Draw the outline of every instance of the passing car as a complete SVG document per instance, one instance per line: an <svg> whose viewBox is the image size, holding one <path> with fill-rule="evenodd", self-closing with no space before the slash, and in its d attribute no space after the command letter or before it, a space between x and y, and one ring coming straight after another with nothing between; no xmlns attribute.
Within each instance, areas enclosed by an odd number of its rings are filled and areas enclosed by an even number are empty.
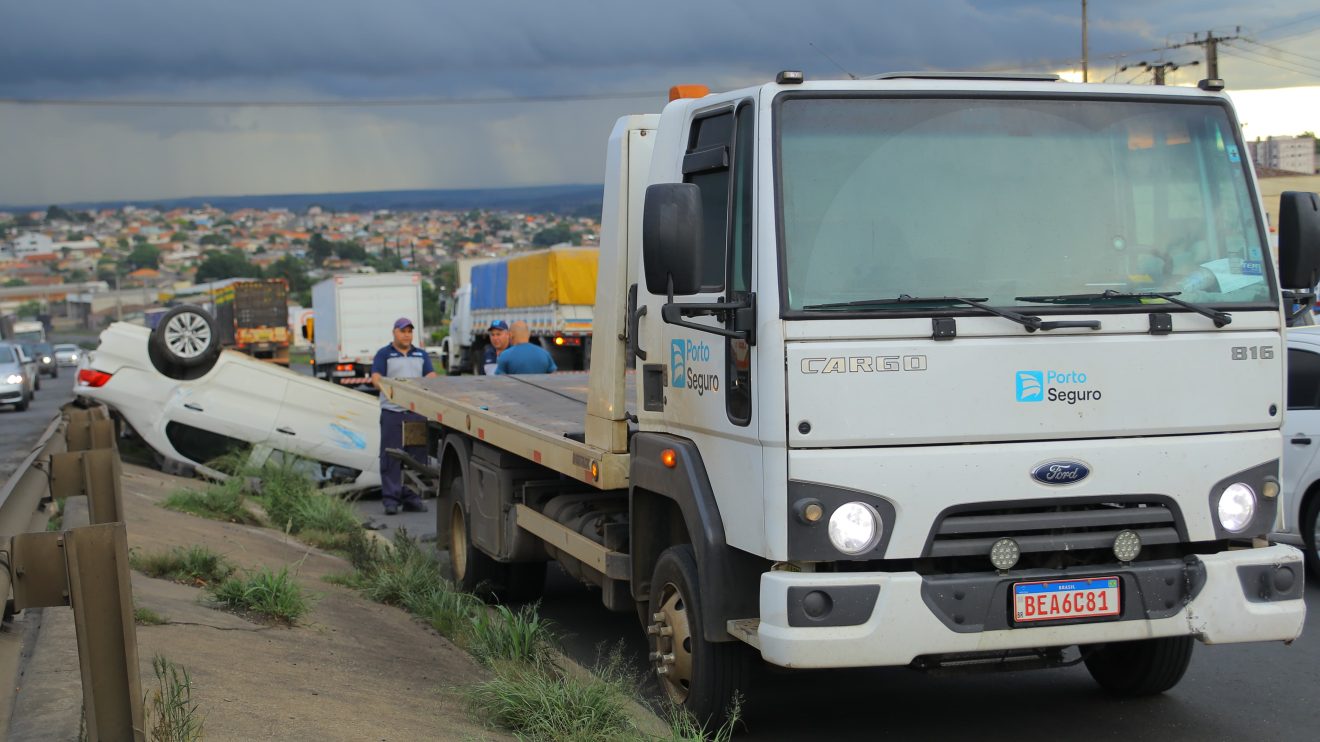
<svg viewBox="0 0 1320 742"><path fill-rule="evenodd" d="M21 346L7 343L0 343L0 405L10 405L19 411L27 410L35 392L33 384L34 380L33 364L25 358Z"/></svg>
<svg viewBox="0 0 1320 742"><path fill-rule="evenodd" d="M165 314L155 329L115 322L102 332L99 345L78 372L76 394L107 404L160 458L163 469L177 471L196 469L236 451L250 451L249 464L296 460L318 481L345 491L379 487L379 407L376 399L234 351L220 351L213 318L203 308L181 305Z"/></svg>
<svg viewBox="0 0 1320 742"><path fill-rule="evenodd" d="M19 350L24 364L28 367L31 374L33 387L33 391L39 391L41 387L41 380L40 363L33 343L14 343Z"/></svg>
<svg viewBox="0 0 1320 742"><path fill-rule="evenodd" d="M72 344L55 344L53 348L54 357L57 365L63 367L68 366L77 367L79 360L84 354L83 349L76 345Z"/></svg>
<svg viewBox="0 0 1320 742"><path fill-rule="evenodd" d="M1287 337L1287 408L1283 426L1284 452L1282 463L1281 499L1274 536L1277 541L1298 546L1306 552L1307 563L1313 574L1320 575L1320 456L1315 455L1320 448L1320 326L1290 327Z"/></svg>
<svg viewBox="0 0 1320 742"><path fill-rule="evenodd" d="M54 349L52 345L48 343L38 343L33 346L33 351L39 366L40 373L54 378L58 378L58 365L54 353Z"/></svg>

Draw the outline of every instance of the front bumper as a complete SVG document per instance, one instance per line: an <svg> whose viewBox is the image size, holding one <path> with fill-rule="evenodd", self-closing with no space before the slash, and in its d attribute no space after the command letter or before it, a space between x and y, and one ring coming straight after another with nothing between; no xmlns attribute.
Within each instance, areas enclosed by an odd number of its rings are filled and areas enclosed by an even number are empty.
<svg viewBox="0 0 1320 742"><path fill-rule="evenodd" d="M26 389L25 385L21 383L17 384L0 383L0 404L14 404L21 403L26 394Z"/></svg>
<svg viewBox="0 0 1320 742"><path fill-rule="evenodd" d="M1300 635L1305 619L1302 554L1293 547L1279 545L1189 557L1180 604L1147 611L1148 618L1130 618L1128 610L1120 620L1011 628L1006 621L985 623L982 627L954 625L929 599L929 583L916 573L819 573L767 572L762 575L760 590L760 621L756 641L765 660L781 666L803 668L902 666L922 656L1092 644L1191 635L1208 644L1294 640ZM810 588L847 588L844 594L859 597L870 610L853 625L806 625L790 614L795 601ZM1145 585L1136 592L1126 587L1124 601L1141 599L1154 604L1157 590ZM1285 591L1271 581L1275 572L1286 572L1292 581ZM1101 568L1092 574L1109 574L1119 570Z"/></svg>

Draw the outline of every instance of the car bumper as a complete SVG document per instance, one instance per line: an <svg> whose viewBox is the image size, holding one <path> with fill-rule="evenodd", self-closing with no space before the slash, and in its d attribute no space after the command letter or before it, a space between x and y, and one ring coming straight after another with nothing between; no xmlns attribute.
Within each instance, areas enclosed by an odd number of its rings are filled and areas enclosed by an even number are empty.
<svg viewBox="0 0 1320 742"><path fill-rule="evenodd" d="M1005 605L986 599L991 620L977 627L984 616L973 610L962 616L956 606L969 595L958 587L932 592L931 581L916 573L825 573L765 572L761 578L760 621L755 640L765 660L784 667L807 668L903 666L922 656L1067 646L1191 635L1208 644L1294 640L1300 635L1305 618L1302 554L1292 547L1282 545L1195 556L1163 566L1163 577L1142 568L1131 569L1132 582L1124 578L1124 615L1119 619L1055 625L1010 626ZM833 599L834 612L845 611L844 625L804 625L799 608L805 588L831 592L844 587ZM1112 569L1087 569L1088 575L1099 576L1125 571L1117 565ZM1191 587L1178 585L1171 569L1187 575ZM1163 600L1170 590L1182 591L1182 600ZM990 577L1008 583L1036 577ZM1286 579L1273 577L1286 572Z"/></svg>
<svg viewBox="0 0 1320 742"><path fill-rule="evenodd" d="M25 398L26 390L23 384L6 384L0 384L0 404L14 404L19 403Z"/></svg>

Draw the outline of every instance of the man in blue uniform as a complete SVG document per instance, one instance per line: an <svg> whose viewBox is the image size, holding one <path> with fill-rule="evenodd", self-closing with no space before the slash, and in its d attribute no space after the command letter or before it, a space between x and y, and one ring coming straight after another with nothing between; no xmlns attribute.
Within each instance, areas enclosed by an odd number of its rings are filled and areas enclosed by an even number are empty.
<svg viewBox="0 0 1320 742"><path fill-rule="evenodd" d="M511 326L512 343L509 348L500 354L495 371L496 375L513 374L546 374L555 372L557 367L549 353L541 347L530 342L530 329L524 321L517 321Z"/></svg>
<svg viewBox="0 0 1320 742"><path fill-rule="evenodd" d="M480 372L486 375L494 375L499 354L509 347L509 326L504 320L494 320L488 329L489 343L484 350L482 367Z"/></svg>
<svg viewBox="0 0 1320 742"><path fill-rule="evenodd" d="M419 494L404 489L402 485L402 466L399 461L386 455L386 450L403 448L408 454L421 461L427 454L425 446L403 446L403 423L409 421L426 421L423 416L405 410L381 393L380 398L381 413L380 460L383 505L386 516L397 514L401 505L405 511L426 512L427 508ZM382 388L379 381L382 377L395 378L428 378L436 375L429 354L412 344L414 327L410 319L401 316L393 325L393 342L378 351L372 365L372 383L378 389Z"/></svg>

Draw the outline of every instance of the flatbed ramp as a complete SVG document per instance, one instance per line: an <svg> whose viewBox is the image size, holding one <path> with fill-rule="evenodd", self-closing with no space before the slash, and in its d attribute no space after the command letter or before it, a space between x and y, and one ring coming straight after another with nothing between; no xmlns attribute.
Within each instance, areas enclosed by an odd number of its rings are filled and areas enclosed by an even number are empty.
<svg viewBox="0 0 1320 742"><path fill-rule="evenodd" d="M628 483L628 453L612 453L585 443L584 437L589 375L586 371L542 375L434 377L427 379L381 379L385 394L397 404L442 425L461 432L600 489L624 489ZM634 375L626 375L626 399L635 399Z"/></svg>

